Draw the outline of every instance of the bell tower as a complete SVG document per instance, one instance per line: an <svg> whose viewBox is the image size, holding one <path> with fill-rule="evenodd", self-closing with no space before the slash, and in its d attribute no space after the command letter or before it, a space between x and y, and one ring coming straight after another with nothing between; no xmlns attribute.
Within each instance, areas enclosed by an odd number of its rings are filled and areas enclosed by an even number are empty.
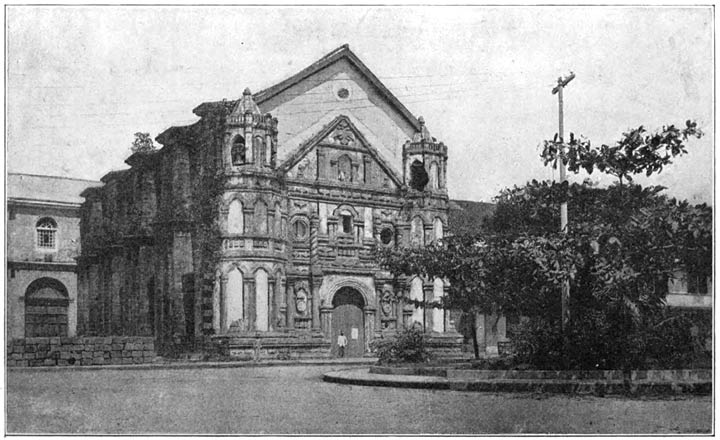
<svg viewBox="0 0 720 440"><path fill-rule="evenodd" d="M447 158L447 147L432 136L426 126L422 116L418 118L420 130L414 134L412 140L407 141L403 146L403 179L405 184L409 186L411 190L447 196L446 174Z"/></svg>
<svg viewBox="0 0 720 440"><path fill-rule="evenodd" d="M276 305L281 303L278 298L284 291L284 272L287 261L286 244L287 198L284 193L281 180L276 171L277 131L278 121L269 114L262 114L249 89L245 89L242 96L225 119L222 147L223 166L221 175L222 187L219 227L222 240L217 271L220 275L219 292L219 334L233 336L236 344L252 344L241 339L247 335L268 334L278 329L281 311Z"/></svg>
<svg viewBox="0 0 720 440"><path fill-rule="evenodd" d="M277 141L277 119L268 114L263 115L254 100L250 91L247 87L226 120L225 144L223 157L226 171L233 171L250 166L257 169L274 169L276 165Z"/></svg>

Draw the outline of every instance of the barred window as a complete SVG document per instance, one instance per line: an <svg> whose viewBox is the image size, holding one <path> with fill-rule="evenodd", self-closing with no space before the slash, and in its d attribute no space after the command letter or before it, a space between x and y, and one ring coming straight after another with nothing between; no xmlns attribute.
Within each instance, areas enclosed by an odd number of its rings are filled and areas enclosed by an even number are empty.
<svg viewBox="0 0 720 440"><path fill-rule="evenodd" d="M37 247L43 249L56 249L56 244L57 224L52 218L42 218L36 223L37 241Z"/></svg>

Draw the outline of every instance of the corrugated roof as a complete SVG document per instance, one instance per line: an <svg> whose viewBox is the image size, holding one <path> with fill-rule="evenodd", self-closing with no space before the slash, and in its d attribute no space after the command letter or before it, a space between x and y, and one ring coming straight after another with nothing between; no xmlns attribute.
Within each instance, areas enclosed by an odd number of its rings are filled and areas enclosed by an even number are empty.
<svg viewBox="0 0 720 440"><path fill-rule="evenodd" d="M7 178L7 190L6 194L9 199L18 199L32 201L52 202L81 204L84 200L80 195L86 188L94 186L101 186L102 182L89 180L64 177L14 173L8 173Z"/></svg>
<svg viewBox="0 0 720 440"><path fill-rule="evenodd" d="M460 200L450 200L449 207L448 225L450 233L459 235L466 234L476 234L480 232L484 229L484 223L485 219L491 217L495 210L495 204L483 202L468 201Z"/></svg>

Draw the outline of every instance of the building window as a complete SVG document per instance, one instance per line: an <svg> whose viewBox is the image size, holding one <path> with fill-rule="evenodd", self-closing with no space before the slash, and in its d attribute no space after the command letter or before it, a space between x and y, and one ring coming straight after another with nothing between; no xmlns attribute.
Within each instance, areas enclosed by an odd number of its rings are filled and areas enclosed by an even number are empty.
<svg viewBox="0 0 720 440"><path fill-rule="evenodd" d="M52 218L43 218L38 221L36 225L37 237L37 247L41 249L54 250L56 246L57 224Z"/></svg>
<svg viewBox="0 0 720 440"><path fill-rule="evenodd" d="M380 238L381 242L385 245L390 245L392 242L394 237L394 233L391 227L386 227L384 228L383 228L380 234Z"/></svg>
<svg viewBox="0 0 720 440"><path fill-rule="evenodd" d="M268 233L268 223L267 206L263 201L258 201L255 206L254 215L255 229L258 234L262 234L264 235Z"/></svg>
<svg viewBox="0 0 720 440"><path fill-rule="evenodd" d="M265 149L266 147L264 138L261 136L255 136L253 142L254 156L254 160L257 165L266 165L266 154Z"/></svg>
<svg viewBox="0 0 720 440"><path fill-rule="evenodd" d="M416 159L412 163L410 167L410 179L409 186L414 189L418 191L423 191L428 183L429 179L428 173L425 169L424 163Z"/></svg>
<svg viewBox="0 0 720 440"><path fill-rule="evenodd" d="M242 234L244 230L243 213L243 209L242 204L239 200L235 199L230 203L229 207L227 227L228 233L235 234Z"/></svg>
<svg viewBox="0 0 720 440"><path fill-rule="evenodd" d="M348 234L352 233L352 216L348 213L343 213L342 215L341 213L342 227L342 232Z"/></svg>
<svg viewBox="0 0 720 440"><path fill-rule="evenodd" d="M245 163L246 148L245 143L245 139L239 135L234 138L231 149L232 163L234 165L240 165Z"/></svg>
<svg viewBox="0 0 720 440"><path fill-rule="evenodd" d="M350 94L349 90L346 88L341 88L337 91L337 95L340 99L344 100L349 98Z"/></svg>
<svg viewBox="0 0 720 440"><path fill-rule="evenodd" d="M441 240L443 237L443 224L441 219L439 218L435 218L433 223L434 239L437 240Z"/></svg>
<svg viewBox="0 0 720 440"><path fill-rule="evenodd" d="M424 223L421 217L414 217L411 223L411 245L415 247L420 247L424 246Z"/></svg>

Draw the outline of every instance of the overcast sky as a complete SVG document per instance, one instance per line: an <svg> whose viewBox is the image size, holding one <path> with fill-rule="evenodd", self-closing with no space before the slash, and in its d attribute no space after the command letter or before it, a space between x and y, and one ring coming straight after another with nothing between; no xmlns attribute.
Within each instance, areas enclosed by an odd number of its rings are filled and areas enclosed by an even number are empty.
<svg viewBox="0 0 720 440"><path fill-rule="evenodd" d="M353 51L416 116L423 115L432 134L449 146L449 189L451 198L488 201L501 189L533 179L558 178L539 158L539 143L557 132L557 96L550 93L558 77L574 70L576 77L565 90L565 130L583 134L596 144L615 142L624 130L641 125L651 128L695 118L707 136L690 142L689 153L649 182L669 187L669 193L698 203L713 201L713 19L711 8L551 7L163 7L12 7L7 8L7 170L11 171L98 179L111 169L123 169L135 131L150 132L153 137L171 125L194 123L193 107L205 101L238 98L246 86L255 92L288 77L346 42Z"/></svg>

